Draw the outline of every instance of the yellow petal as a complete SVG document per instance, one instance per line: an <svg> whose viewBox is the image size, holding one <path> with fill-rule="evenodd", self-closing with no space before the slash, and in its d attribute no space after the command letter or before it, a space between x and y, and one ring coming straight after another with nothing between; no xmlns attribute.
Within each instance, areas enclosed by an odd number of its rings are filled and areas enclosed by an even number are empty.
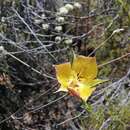
<svg viewBox="0 0 130 130"><path fill-rule="evenodd" d="M96 58L94 57L87 57L79 55L79 56L76 57L73 62L72 66L72 70L74 70L77 75L78 75L78 77L82 79L83 78L85 78L87 80L96 78L97 74L97 69Z"/></svg>
<svg viewBox="0 0 130 130"><path fill-rule="evenodd" d="M72 77L73 76L72 73L71 67L70 63L62 63L64 64L55 65L56 75L57 78L59 83L61 84L59 91L68 91L67 86L68 88L69 81Z"/></svg>
<svg viewBox="0 0 130 130"><path fill-rule="evenodd" d="M95 86L108 80L95 79L94 80L90 80L89 82L84 80L84 81L77 82L77 84L75 81L75 84L70 84L68 90L69 88L69 92L70 90L72 94L73 92L73 95L75 95L81 98L82 100L87 101L88 99L96 88Z"/></svg>
<svg viewBox="0 0 130 130"><path fill-rule="evenodd" d="M85 82L85 84L87 84L89 86L93 87L101 83L108 81L108 80L95 79L94 80L90 80Z"/></svg>
<svg viewBox="0 0 130 130"><path fill-rule="evenodd" d="M79 95L82 99L82 100L87 101L88 99L94 91L96 88L97 87L86 86L88 87L84 86L80 86L82 87L79 87L78 91Z"/></svg>
<svg viewBox="0 0 130 130"><path fill-rule="evenodd" d="M84 84L79 84L79 86L77 87L71 87L67 88L69 89L69 92L70 90L72 94L76 96L81 98L82 100L87 101L88 99L96 88L95 87L87 86Z"/></svg>

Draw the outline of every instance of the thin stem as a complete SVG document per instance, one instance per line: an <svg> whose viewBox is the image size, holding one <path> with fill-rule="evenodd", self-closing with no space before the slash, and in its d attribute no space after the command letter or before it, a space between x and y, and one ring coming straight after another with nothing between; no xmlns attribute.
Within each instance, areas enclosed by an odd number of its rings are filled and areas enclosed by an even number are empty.
<svg viewBox="0 0 130 130"><path fill-rule="evenodd" d="M8 52L5 53L10 56L21 63L29 68L35 72L41 75L50 79L56 80L56 79L48 75L44 74L43 74L39 71L32 67L31 66L20 59Z"/></svg>
<svg viewBox="0 0 130 130"><path fill-rule="evenodd" d="M119 60L130 55L130 53L126 53L126 54L112 60L102 64L98 65L99 68L109 64Z"/></svg>

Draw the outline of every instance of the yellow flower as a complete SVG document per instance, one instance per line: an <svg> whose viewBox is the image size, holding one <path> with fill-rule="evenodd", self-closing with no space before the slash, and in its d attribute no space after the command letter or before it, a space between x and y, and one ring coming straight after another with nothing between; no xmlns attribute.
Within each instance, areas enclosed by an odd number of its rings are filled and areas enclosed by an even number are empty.
<svg viewBox="0 0 130 130"><path fill-rule="evenodd" d="M98 71L96 62L96 58L94 57L87 57L79 55L75 57L72 64L70 63L69 62L57 65L55 65L56 72L56 76L61 86L60 87L59 91L63 91L70 92L72 94L77 96L81 98L82 100L87 101L87 99L91 96L92 92L96 89L96 85L106 81L107 80L104 80L96 79L97 75L97 71Z"/></svg>

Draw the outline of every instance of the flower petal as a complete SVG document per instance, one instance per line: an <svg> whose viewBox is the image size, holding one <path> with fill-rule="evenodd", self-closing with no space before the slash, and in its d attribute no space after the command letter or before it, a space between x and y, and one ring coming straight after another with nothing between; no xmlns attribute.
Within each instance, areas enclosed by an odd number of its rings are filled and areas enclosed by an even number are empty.
<svg viewBox="0 0 130 130"><path fill-rule="evenodd" d="M87 86L84 84L80 84L79 87L69 87L69 91L71 91L71 93L75 96L80 97L82 100L87 101L88 99L96 88L96 87Z"/></svg>
<svg viewBox="0 0 130 130"><path fill-rule="evenodd" d="M72 70L76 71L75 72L79 77L79 78L83 79L81 78L89 79L87 80L92 79L96 78L97 74L97 69L96 58L94 57L87 57L79 55L79 56L76 57L73 62L72 66Z"/></svg>
<svg viewBox="0 0 130 130"><path fill-rule="evenodd" d="M85 101L89 100L88 99L94 91L96 88L95 86L101 83L108 81L108 80L95 79L89 82L85 82L87 83L83 82L85 83L81 82L78 89L77 90L78 95Z"/></svg>
<svg viewBox="0 0 130 130"><path fill-rule="evenodd" d="M108 81L109 80L96 79L88 81L85 82L85 84L87 84L89 86L93 87L101 83Z"/></svg>
<svg viewBox="0 0 130 130"><path fill-rule="evenodd" d="M79 87L78 91L79 95L82 99L82 100L87 101L88 99L96 88L97 87L86 86L88 87L84 86L80 86L82 87Z"/></svg>
<svg viewBox="0 0 130 130"><path fill-rule="evenodd" d="M95 79L93 80L88 81L90 82L83 80L85 81L82 81L75 83L75 86L74 84L69 86L68 90L74 95L81 98L82 100L87 101L88 99L96 88L95 86L106 81L109 81L107 80Z"/></svg>
<svg viewBox="0 0 130 130"><path fill-rule="evenodd" d="M69 81L72 77L73 76L72 73L71 67L70 63L62 63L64 64L55 65L56 75L57 78L59 83L61 84L59 91L68 91L67 86L68 88Z"/></svg>

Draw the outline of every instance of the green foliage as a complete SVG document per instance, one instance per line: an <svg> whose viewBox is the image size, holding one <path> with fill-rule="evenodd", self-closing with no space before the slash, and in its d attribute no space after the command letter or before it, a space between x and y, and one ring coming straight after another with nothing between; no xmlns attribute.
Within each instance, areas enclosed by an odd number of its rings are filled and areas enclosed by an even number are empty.
<svg viewBox="0 0 130 130"><path fill-rule="evenodd" d="M111 102L108 106L102 105L99 106L96 112L94 111L93 111L88 115L90 116L84 119L81 119L82 124L85 129L86 130L92 129L97 130L126 130L126 129L129 125L130 121L130 102L129 104L121 105L117 104L119 103L113 103Z"/></svg>
<svg viewBox="0 0 130 130"><path fill-rule="evenodd" d="M117 0L117 1L121 6L122 8L121 13L122 15L127 14L129 24L130 26L130 2L127 0Z"/></svg>

